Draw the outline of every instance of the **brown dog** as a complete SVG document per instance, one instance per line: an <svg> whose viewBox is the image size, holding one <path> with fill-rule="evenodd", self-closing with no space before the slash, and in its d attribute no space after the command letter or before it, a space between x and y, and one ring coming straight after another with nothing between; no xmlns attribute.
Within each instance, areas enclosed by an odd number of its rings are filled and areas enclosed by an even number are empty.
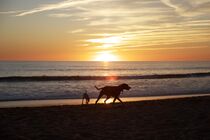
<svg viewBox="0 0 210 140"><path fill-rule="evenodd" d="M99 90L100 90L100 95L99 93L98 99L97 99L95 104L97 104L97 103L102 96L104 95L108 96L107 97L104 102L105 104L106 102L110 97L114 97L113 103L115 103L116 99L118 99L122 104L123 102L119 99L119 95L123 92L124 88L125 90L129 90L131 87L126 84L122 84L118 86L107 86L100 88L99 88L95 86L96 89Z"/></svg>

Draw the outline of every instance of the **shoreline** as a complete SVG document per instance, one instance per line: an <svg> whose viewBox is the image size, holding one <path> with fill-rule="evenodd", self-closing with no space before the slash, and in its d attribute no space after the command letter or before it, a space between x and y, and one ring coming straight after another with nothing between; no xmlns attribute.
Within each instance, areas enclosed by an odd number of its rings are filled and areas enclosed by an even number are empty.
<svg viewBox="0 0 210 140"><path fill-rule="evenodd" d="M3 108L15 108L30 107L28 108L37 107L43 107L58 106L62 106L66 105L71 106L77 106L82 105L82 99L51 99L47 100L25 100L19 101L21 100L15 101L0 101L0 109ZM152 96L134 97L123 97L119 98L122 99L123 102L139 102L143 101L162 100L173 99L186 98L201 97L206 96L210 96L210 93L206 94L198 94L180 95L170 95L156 96ZM96 100L96 98L92 98L94 99L91 99L89 104L94 104ZM99 104L104 104L104 102L105 98L102 98L99 100ZM109 99L107 103L107 104L111 103L113 99ZM119 103L118 99L115 103Z"/></svg>

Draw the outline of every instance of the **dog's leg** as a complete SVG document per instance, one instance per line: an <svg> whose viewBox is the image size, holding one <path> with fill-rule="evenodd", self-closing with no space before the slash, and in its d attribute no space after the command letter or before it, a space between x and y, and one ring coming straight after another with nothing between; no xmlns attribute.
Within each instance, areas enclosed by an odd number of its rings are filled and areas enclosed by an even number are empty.
<svg viewBox="0 0 210 140"><path fill-rule="evenodd" d="M105 105L106 103L106 102L110 97L111 96L107 96L107 97L104 101Z"/></svg>
<svg viewBox="0 0 210 140"><path fill-rule="evenodd" d="M123 104L122 100L118 97L116 98Z"/></svg>
<svg viewBox="0 0 210 140"><path fill-rule="evenodd" d="M113 101L113 105L114 104L117 98L117 96L116 96Z"/></svg>
<svg viewBox="0 0 210 140"><path fill-rule="evenodd" d="M103 95L104 94L100 93L95 103L96 105L99 100Z"/></svg>

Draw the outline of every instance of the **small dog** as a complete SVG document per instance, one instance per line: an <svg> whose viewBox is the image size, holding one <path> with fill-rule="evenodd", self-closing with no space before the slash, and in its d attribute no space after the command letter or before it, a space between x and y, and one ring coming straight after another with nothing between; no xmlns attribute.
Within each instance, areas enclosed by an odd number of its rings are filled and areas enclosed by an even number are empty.
<svg viewBox="0 0 210 140"><path fill-rule="evenodd" d="M86 104L89 104L90 98L88 94L87 95L87 91L85 91L84 95L83 93L82 103L83 105L84 98L86 100Z"/></svg>
<svg viewBox="0 0 210 140"><path fill-rule="evenodd" d="M104 102L105 104L106 102L110 97L114 97L113 103L115 103L116 99L118 99L122 104L123 102L119 99L119 95L123 92L124 89L127 90L131 89L130 85L129 87L128 84L122 84L118 86L107 86L100 88L99 89L96 85L95 88L98 90L100 90L100 93L97 100L96 100L95 104L97 104L97 103L102 96L105 95L107 96Z"/></svg>

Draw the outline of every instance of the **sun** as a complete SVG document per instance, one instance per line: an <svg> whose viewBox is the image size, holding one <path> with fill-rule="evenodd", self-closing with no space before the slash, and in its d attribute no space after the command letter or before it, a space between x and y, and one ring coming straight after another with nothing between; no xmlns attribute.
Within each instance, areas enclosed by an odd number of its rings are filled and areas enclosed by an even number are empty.
<svg viewBox="0 0 210 140"><path fill-rule="evenodd" d="M94 47L97 47L102 50L98 52L96 52L97 54L93 60L96 61L102 61L106 62L113 61L119 61L119 59L117 55L112 53L113 52L113 48L121 44L123 40L123 37L119 36L109 36L107 37L99 38L86 40L86 41L91 43Z"/></svg>
<svg viewBox="0 0 210 140"><path fill-rule="evenodd" d="M100 53L96 56L95 61L102 61L107 62L114 61L118 61L119 60L117 56L113 54L112 54L109 52L102 52Z"/></svg>

